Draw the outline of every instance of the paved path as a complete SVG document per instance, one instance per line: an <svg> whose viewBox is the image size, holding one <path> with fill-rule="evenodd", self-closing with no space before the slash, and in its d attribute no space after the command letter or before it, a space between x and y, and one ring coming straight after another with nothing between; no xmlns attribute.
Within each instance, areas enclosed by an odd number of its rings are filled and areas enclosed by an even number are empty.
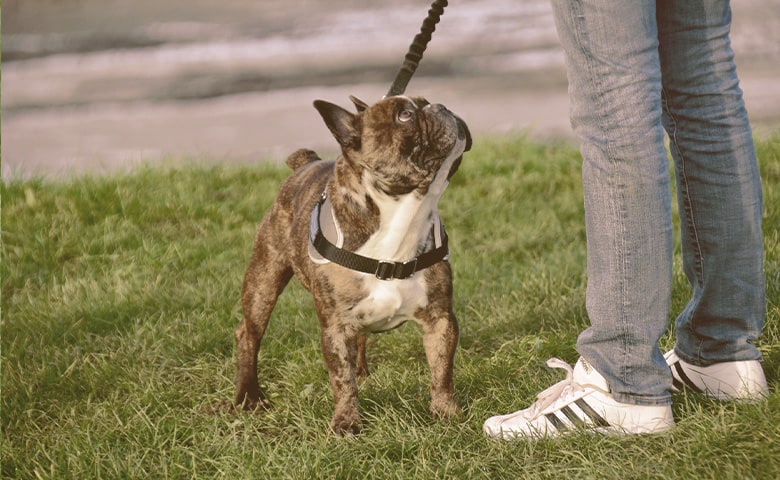
<svg viewBox="0 0 780 480"><path fill-rule="evenodd" d="M5 0L3 12L2 169L3 177L39 175L56 176L117 171L143 163L279 161L296 148L308 147L330 156L336 146L311 104L318 97L347 106L350 93L371 102L383 96L425 12L415 0L371 6L357 0L335 0L319 13L310 10L323 2L304 2L306 9L293 10L288 0L226 0L218 5L204 0L164 0L140 3L118 21L102 0L75 0L60 12L51 3ZM521 131L537 137L570 136L565 75L547 1L469 0L448 8L409 91L442 103L464 117L476 137ZM735 3L734 38L748 109L759 134L778 129L780 119L780 0L743 0ZM84 26L88 11L93 21Z"/></svg>

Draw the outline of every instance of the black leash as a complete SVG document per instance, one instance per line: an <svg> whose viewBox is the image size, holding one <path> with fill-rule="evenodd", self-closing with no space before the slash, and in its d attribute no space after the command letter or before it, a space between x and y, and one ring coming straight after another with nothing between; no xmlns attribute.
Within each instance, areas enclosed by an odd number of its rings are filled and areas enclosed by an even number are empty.
<svg viewBox="0 0 780 480"><path fill-rule="evenodd" d="M444 9L448 4L448 0L434 0L422 25L420 33L415 36L412 43L409 48L402 65L390 89L386 95L388 97L403 94L412 76L415 72L426 48L431 39L432 34L443 13Z"/></svg>

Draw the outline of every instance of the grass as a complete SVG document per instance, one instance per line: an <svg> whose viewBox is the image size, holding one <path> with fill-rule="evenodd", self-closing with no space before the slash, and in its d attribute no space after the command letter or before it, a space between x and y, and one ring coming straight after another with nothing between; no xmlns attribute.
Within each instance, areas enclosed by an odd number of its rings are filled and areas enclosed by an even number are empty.
<svg viewBox="0 0 780 480"><path fill-rule="evenodd" d="M575 337L587 324L584 304L585 254L578 152L567 144L540 144L514 138L478 142L440 204L450 237L461 339L456 361L456 390L464 413L455 420L436 422L427 415L427 371L418 328L412 325L372 338L368 351L373 374L360 388L365 433L355 438L337 438L327 432L332 407L327 377L320 354L318 326L309 295L294 281L280 300L261 350L261 379L276 408L262 415L207 414L206 406L233 396L234 352L232 333L240 318L239 291L256 226L288 170L272 165L141 169L130 174L45 181L40 179L2 183L2 478L145 478L416 479L453 478L658 478L780 478L780 328L780 137L775 135L758 143L765 193L766 268L769 304L766 330L759 341L772 391L768 402L757 405L720 404L690 393L675 395L676 428L667 435L613 438L585 434L555 441L501 443L485 440L480 428L485 417L527 406L539 391L562 378L543 364L551 355L575 362ZM681 309L689 293L678 259L675 264L674 309ZM667 335L664 349L674 341Z"/></svg>

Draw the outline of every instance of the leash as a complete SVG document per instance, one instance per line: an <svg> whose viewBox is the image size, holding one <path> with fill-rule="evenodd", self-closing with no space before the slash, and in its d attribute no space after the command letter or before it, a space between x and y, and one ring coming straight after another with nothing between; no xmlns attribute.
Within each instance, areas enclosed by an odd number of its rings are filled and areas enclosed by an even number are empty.
<svg viewBox="0 0 780 480"><path fill-rule="evenodd" d="M422 24L420 33L415 36L412 43L409 48L401 67L391 87L385 97L389 97L403 94L412 76L415 72L426 48L430 41L436 25L439 22L445 8L448 4L448 0L434 0L425 19Z"/></svg>

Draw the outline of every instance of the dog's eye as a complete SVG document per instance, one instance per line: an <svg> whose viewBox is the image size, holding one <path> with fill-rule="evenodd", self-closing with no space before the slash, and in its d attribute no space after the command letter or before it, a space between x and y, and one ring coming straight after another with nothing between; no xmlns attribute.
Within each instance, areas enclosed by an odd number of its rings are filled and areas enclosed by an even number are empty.
<svg viewBox="0 0 780 480"><path fill-rule="evenodd" d="M398 113L397 118L400 123L407 123L412 120L414 116L414 112L411 110L406 109L408 110L402 110L402 111Z"/></svg>

